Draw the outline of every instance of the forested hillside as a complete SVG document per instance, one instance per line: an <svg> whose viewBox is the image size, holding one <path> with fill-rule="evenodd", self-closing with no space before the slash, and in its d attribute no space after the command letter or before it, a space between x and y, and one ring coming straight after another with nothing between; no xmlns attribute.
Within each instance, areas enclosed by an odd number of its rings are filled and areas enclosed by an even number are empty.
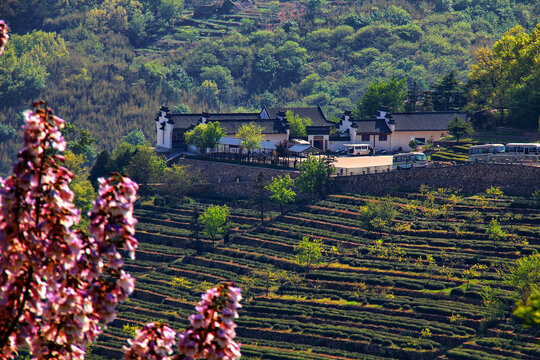
<svg viewBox="0 0 540 360"><path fill-rule="evenodd" d="M324 1L320 0L272 2L259 0L239 2L226 13L212 15L200 2L176 0L74 0L70 1L0 0L0 16L9 24L12 37L0 62L0 172L7 172L18 139L13 130L20 127L20 111L29 107L32 100L43 98L53 105L58 115L81 127L89 129L98 140L97 149L112 149L129 130L139 128L153 140L153 118L160 104L167 104L176 111L216 111L254 109L267 105L321 105L329 118L354 107L371 82L394 78L407 80L409 92L421 94L453 71L456 75L454 85L469 103L465 109L473 111L524 107L510 101L515 94L532 106L518 122L510 114L505 121L517 126L536 128L539 110L537 105L540 83L535 57L538 51L533 45L538 42L540 30L535 29L540 6L536 0L440 0ZM490 48L507 31L517 25L523 26L506 36L519 56L502 52L482 53L489 61L484 64L474 53L484 47ZM494 74L504 77L495 88L485 87L494 80L485 78ZM478 64L477 76L469 79L470 65ZM518 72L503 72L512 61ZM434 108L428 99L420 104L426 108ZM515 57L525 57L521 63Z"/></svg>

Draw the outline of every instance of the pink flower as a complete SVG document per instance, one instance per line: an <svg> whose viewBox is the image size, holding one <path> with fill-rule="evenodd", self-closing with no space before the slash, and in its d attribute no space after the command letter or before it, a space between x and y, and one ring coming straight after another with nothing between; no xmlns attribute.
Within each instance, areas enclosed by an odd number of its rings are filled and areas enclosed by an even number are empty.
<svg viewBox="0 0 540 360"><path fill-rule="evenodd" d="M2 20L0 20L0 55L2 55L4 51L4 48L9 38L8 32L8 28L4 21Z"/></svg>
<svg viewBox="0 0 540 360"><path fill-rule="evenodd" d="M79 212L73 205L73 193L68 186L74 175L60 164L65 160L58 152L65 150L65 142L59 130L65 122L54 115L44 102L36 102L33 110L25 113L24 145L13 168L13 174L0 183L0 269L0 335L0 351L2 358L11 356L19 345L26 343L35 358L50 357L58 359L84 359L84 348L101 333L103 324L114 320L117 303L124 300L134 290L134 279L122 270L122 257L118 250L123 248L134 254L138 242L133 238L135 222L132 213L137 185L130 180L117 175L103 181L95 209L99 212L93 217L94 238L84 232L71 230L71 226L79 222ZM0 22L0 34L3 22Z"/></svg>

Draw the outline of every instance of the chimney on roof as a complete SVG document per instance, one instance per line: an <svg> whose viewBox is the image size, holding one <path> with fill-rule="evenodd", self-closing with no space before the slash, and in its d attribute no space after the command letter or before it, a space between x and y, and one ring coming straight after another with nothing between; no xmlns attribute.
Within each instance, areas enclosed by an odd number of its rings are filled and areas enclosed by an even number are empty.
<svg viewBox="0 0 540 360"><path fill-rule="evenodd" d="M375 117L378 119L386 119L386 115L390 113L390 110L388 106L380 106L379 110L378 111L378 115Z"/></svg>
<svg viewBox="0 0 540 360"><path fill-rule="evenodd" d="M211 115L207 112L202 112L200 119L199 119L201 123L206 124L210 116Z"/></svg>
<svg viewBox="0 0 540 360"><path fill-rule="evenodd" d="M352 115L352 111L346 109L341 117L341 121L339 123L339 130L341 134L345 134L351 127L352 125L353 116Z"/></svg>
<svg viewBox="0 0 540 360"><path fill-rule="evenodd" d="M395 121L390 113L388 113L385 118L385 120L392 133L395 131Z"/></svg>

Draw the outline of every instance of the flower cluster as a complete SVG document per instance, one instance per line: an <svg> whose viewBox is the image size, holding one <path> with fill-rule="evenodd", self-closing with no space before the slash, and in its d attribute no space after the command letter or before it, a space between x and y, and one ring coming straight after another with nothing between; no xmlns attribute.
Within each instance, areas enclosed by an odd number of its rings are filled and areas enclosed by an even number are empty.
<svg viewBox="0 0 540 360"><path fill-rule="evenodd" d="M125 359L130 360L160 360L169 359L169 357L173 352L173 348L176 342L176 333L167 326L163 324L156 324L152 322L147 324L142 330L137 330L134 340L128 340L130 347L125 349Z"/></svg>
<svg viewBox="0 0 540 360"><path fill-rule="evenodd" d="M178 335L178 346L179 354L173 357L169 357L174 345L174 332L166 326L149 323L142 330L138 330L134 340L129 340L130 347L126 348L125 359L130 360L193 360L198 359L219 360L230 360L237 359L241 356L239 344L234 341L236 325L233 320L238 317L237 310L242 306L238 303L241 299L240 289L228 284L223 284L209 290L202 296L202 300L196 307L197 313L190 316L190 324L186 332Z"/></svg>
<svg viewBox="0 0 540 360"><path fill-rule="evenodd" d="M19 346L27 345L34 359L82 360L85 356L85 348L103 331L103 326L114 319L116 305L134 291L134 279L122 269L123 262L120 250L126 250L133 259L138 244L134 237L136 221L133 216L133 204L136 198L137 184L118 174L114 174L107 180L101 179L97 198L90 214L90 235L83 231L75 231L70 228L79 222L80 214L73 204L74 195L69 186L74 174L61 165L64 159L60 154L67 147L60 131L65 122L54 115L44 102L34 103L34 110L25 112L24 147L10 177L0 181L0 297L0 359L13 359ZM241 298L240 289L230 284L223 284L204 293L186 332L178 337L179 356L170 357L176 342L176 333L165 325L150 323L137 333L126 353L126 359L170 360L215 359L232 360L240 357L240 345L234 341L237 314Z"/></svg>
<svg viewBox="0 0 540 360"><path fill-rule="evenodd" d="M0 55L2 55L4 51L4 48L9 38L8 31L8 27L3 20L0 20Z"/></svg>
<svg viewBox="0 0 540 360"><path fill-rule="evenodd" d="M238 317L237 309L242 306L238 303L242 298L240 289L229 284L224 284L209 290L202 296L202 300L196 307L197 313L190 316L189 320L191 324L185 333L179 335L179 350L186 360L199 359L207 359L211 360L218 359L229 360L238 359L240 356L240 345L234 341L236 325L233 320Z"/></svg>
<svg viewBox="0 0 540 360"><path fill-rule="evenodd" d="M25 112L24 146L13 169L13 174L0 184L0 268L4 270L0 274L0 353L3 359L13 357L19 345L27 344L36 359L84 359L85 347L102 332L102 324L114 320L116 304L127 297L134 289L133 278L121 270L122 258L118 250L123 248L132 254L138 244L133 237L135 221L132 214L137 184L117 174L108 180L101 180L101 187L91 215L93 238L83 232L71 230L71 226L79 222L79 213L73 204L74 195L68 186L74 175L62 166L63 158L59 153L64 150L66 145L60 131L65 121L53 115L44 102L39 102L34 105L34 111Z"/></svg>

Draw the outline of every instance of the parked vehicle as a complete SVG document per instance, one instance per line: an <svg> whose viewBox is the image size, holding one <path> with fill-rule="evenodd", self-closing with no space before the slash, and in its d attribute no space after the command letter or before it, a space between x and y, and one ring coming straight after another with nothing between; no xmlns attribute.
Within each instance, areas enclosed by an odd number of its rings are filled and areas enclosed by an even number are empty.
<svg viewBox="0 0 540 360"><path fill-rule="evenodd" d="M371 155L375 152L372 146L368 144L346 144L344 145L347 150L347 155L352 156L362 156Z"/></svg>
<svg viewBox="0 0 540 360"><path fill-rule="evenodd" d="M427 167L427 158L425 154L420 152L412 152L410 153L401 153L393 155L393 160L392 169L394 170L409 169L419 167Z"/></svg>
<svg viewBox="0 0 540 360"><path fill-rule="evenodd" d="M504 154L497 154L497 158L501 158L504 157L504 161L508 161L517 162L521 161L532 162L536 163L539 161L540 149L540 144L536 143L510 143L505 146L505 150Z"/></svg>
<svg viewBox="0 0 540 360"><path fill-rule="evenodd" d="M490 144L471 146L469 149L469 162L493 162L498 163L529 162L538 163L540 154L540 144L536 143L510 143L505 146L501 144Z"/></svg>
<svg viewBox="0 0 540 360"><path fill-rule="evenodd" d="M505 146L501 144L485 144L483 145L475 145L470 147L468 151L469 153L469 159L468 157L469 162L474 162L491 161L494 155L504 153L505 149Z"/></svg>

